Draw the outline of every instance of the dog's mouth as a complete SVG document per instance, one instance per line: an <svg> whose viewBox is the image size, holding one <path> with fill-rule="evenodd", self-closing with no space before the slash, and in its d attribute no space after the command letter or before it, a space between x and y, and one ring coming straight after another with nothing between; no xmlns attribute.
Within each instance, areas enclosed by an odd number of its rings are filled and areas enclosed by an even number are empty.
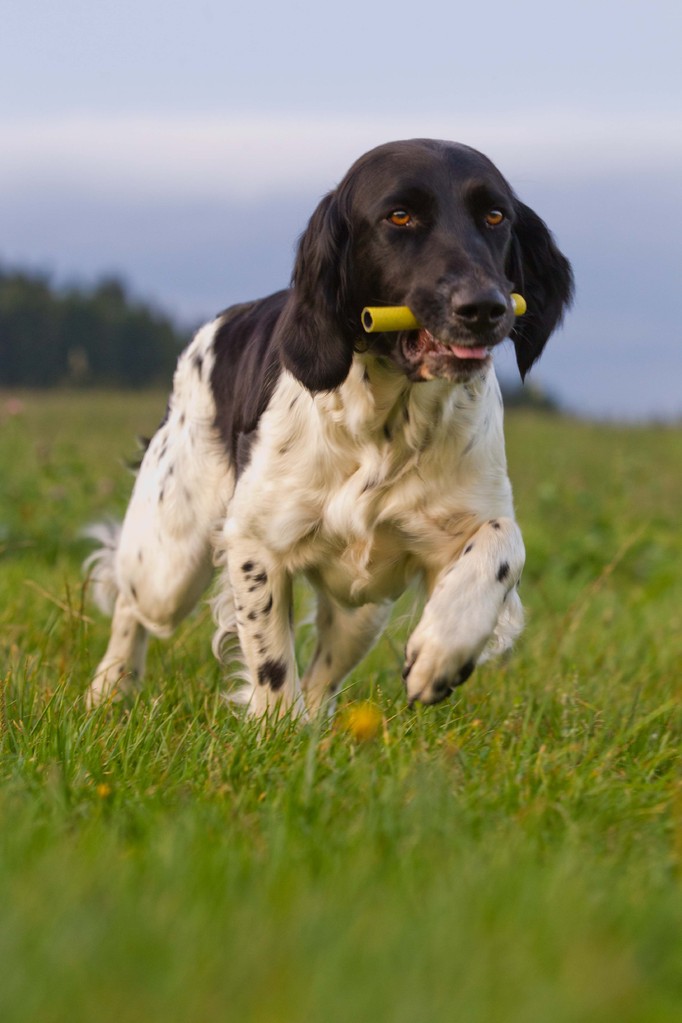
<svg viewBox="0 0 682 1023"><path fill-rule="evenodd" d="M494 341L488 345L478 345L458 344L441 341L425 328L403 333L400 340L400 350L407 365L408 373L412 379L427 380L441 378L453 380L466 378L481 371L489 364Z"/></svg>

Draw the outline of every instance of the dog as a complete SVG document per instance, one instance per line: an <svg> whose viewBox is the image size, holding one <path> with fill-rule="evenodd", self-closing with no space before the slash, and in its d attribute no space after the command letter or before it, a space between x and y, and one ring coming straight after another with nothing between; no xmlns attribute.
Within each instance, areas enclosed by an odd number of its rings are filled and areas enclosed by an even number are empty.
<svg viewBox="0 0 682 1023"><path fill-rule="evenodd" d="M413 582L425 587L424 610L407 643L403 676L408 703L436 704L470 676L478 662L509 648L524 623L517 589L525 556L506 467L502 401L490 353L510 337L522 379L536 360L573 299L572 270L541 218L519 200L493 162L472 148L449 141L417 139L384 144L363 155L319 204L299 242L290 289L230 308L201 328L179 359L167 413L145 452L122 528L99 530L102 548L88 559L96 598L114 608L110 642L87 693L90 707L126 692L143 673L148 634L166 638L200 599L218 568L214 649L218 657L236 631L247 680L234 696L252 715L315 714L332 703L342 681L368 651L385 625L393 602ZM317 595L317 644L310 664L299 681L292 625L292 580L305 575ZM367 305L408 305L421 325L418 329L365 334L360 321ZM510 292L524 295L528 312L515 319Z"/></svg>

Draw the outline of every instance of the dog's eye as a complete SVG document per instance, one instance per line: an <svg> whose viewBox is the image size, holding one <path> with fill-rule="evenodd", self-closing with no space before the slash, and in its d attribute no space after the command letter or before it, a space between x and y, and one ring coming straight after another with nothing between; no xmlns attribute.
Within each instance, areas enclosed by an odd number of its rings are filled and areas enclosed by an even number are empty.
<svg viewBox="0 0 682 1023"><path fill-rule="evenodd" d="M506 219L503 211L496 209L489 210L485 215L484 218L486 224L491 227L497 227Z"/></svg>
<svg viewBox="0 0 682 1023"><path fill-rule="evenodd" d="M388 221L394 225L400 227L408 226L412 221L412 215L405 210L399 209L391 212L387 218Z"/></svg>

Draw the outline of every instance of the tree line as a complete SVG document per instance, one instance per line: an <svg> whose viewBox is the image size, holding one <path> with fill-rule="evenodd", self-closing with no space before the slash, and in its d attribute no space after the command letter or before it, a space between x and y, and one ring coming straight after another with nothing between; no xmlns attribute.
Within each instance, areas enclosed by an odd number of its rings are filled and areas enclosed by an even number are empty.
<svg viewBox="0 0 682 1023"><path fill-rule="evenodd" d="M141 387L169 382L179 353L188 338L167 316L132 298L123 282L116 277L106 278L89 288L75 286L57 289L45 275L0 268L0 387L95 386Z"/></svg>

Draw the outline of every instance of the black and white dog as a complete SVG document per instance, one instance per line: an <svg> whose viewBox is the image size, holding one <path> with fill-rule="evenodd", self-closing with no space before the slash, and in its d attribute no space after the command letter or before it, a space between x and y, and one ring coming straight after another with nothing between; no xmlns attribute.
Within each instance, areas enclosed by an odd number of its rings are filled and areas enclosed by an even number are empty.
<svg viewBox="0 0 682 1023"><path fill-rule="evenodd" d="M572 270L541 219L519 200L493 163L474 149L446 141L414 140L384 144L358 159L337 188L321 201L300 241L290 290L229 309L199 331L179 360L166 417L146 451L122 528L104 538L104 547L90 559L96 595L114 605L111 639L88 692L90 706L125 690L143 671L148 633L167 637L202 596L217 564L221 570L215 605L217 655L227 637L237 631L249 682L237 694L252 714L314 712L331 701L342 680L367 652L386 623L391 604L413 580L422 581L428 599L408 642L403 676L409 702L437 703L464 681L482 659L509 648L524 622L517 589L525 549L514 516L504 450L502 404L490 352L511 336L522 378L541 353L572 297ZM300 572L317 593L317 648L300 682L292 630L292 580ZM365 305L408 305L423 328L367 336L360 325ZM513 289L524 295L529 311L515 320L510 294Z"/></svg>

